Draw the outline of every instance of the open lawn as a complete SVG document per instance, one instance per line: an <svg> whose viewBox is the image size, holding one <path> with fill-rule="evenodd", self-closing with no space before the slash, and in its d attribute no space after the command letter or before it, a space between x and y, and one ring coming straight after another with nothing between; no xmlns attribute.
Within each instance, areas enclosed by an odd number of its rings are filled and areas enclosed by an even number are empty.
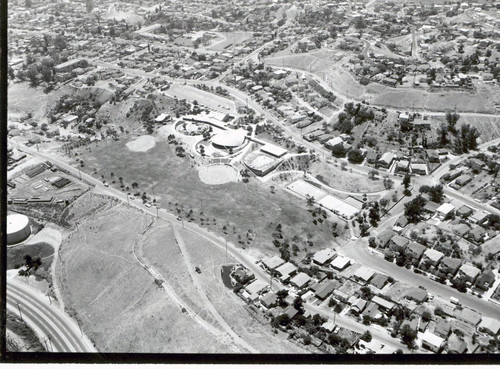
<svg viewBox="0 0 500 369"><path fill-rule="evenodd" d="M49 279L51 266L54 255L54 248L46 243L35 243L37 244L26 245L24 244L17 246L7 248L7 264L6 269L14 269L19 267L24 264L24 256L28 255L34 258L40 257L42 262L41 266L35 271L33 273L36 277L41 278Z"/></svg>
<svg viewBox="0 0 500 369"><path fill-rule="evenodd" d="M313 249L325 248L332 242L331 225L327 223L313 225L311 217L307 210L305 201L279 189L273 194L268 190L263 189L262 184L252 179L246 184L241 182L218 185L207 185L201 182L197 172L190 159L177 157L174 153L174 146L160 141L154 148L144 153L134 153L125 148L124 140L103 143L89 152L82 153L89 168L97 168L96 178L104 175L106 180L110 179L110 173L113 172L115 178L122 177L126 187L130 186L130 192L145 192L150 196L154 196L161 207L175 212L177 207L184 217L191 209L194 220L210 230L220 234L224 226L227 231L226 238L236 244L240 234L244 247L247 231L251 229L258 235L252 244L252 248L273 255L278 251L272 244L271 236L277 224L282 223L284 237L290 239L296 234L299 239L298 245L301 249L306 247L306 238L313 242ZM137 183L137 190L131 188L133 182ZM114 186L119 186L118 181Z"/></svg>
<svg viewBox="0 0 500 369"><path fill-rule="evenodd" d="M163 289L156 285L153 278L136 260L132 252L136 243L140 243L149 226L153 226L152 217L121 205L108 209L80 221L79 227L63 241L61 260L57 265L57 273L61 282L61 290L67 311L75 317L100 352L235 352L234 347L223 344L211 333L196 323L173 302Z"/></svg>

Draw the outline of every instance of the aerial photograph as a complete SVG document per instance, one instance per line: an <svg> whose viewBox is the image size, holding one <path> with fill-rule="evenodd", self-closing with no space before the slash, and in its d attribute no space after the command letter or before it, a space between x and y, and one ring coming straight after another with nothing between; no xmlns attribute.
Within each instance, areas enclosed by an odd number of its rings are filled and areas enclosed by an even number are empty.
<svg viewBox="0 0 500 369"><path fill-rule="evenodd" d="M368 358L450 358L457 354L468 361L500 354L500 2L482 0L9 0L7 12L7 88L5 188L6 198L4 261L4 358L95 356L120 353L140 356L182 354L184 358L225 355L235 361L245 358Z"/></svg>

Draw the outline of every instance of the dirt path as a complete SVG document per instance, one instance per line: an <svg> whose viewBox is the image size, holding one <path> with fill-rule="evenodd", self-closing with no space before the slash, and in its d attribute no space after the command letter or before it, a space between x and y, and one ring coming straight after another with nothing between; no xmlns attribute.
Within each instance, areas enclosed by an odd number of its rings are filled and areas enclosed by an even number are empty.
<svg viewBox="0 0 500 369"><path fill-rule="evenodd" d="M143 256L139 256L136 250L142 254L142 240L144 237L153 226L155 222L154 219L142 234L138 237L137 241L133 243L133 247L132 251L134 256L137 261L153 278L161 283L161 286L165 291L170 299L174 302L193 319L204 328L215 336L221 337L223 333L203 319L186 303L177 295L173 288L169 285L161 274L156 269L149 265L147 260Z"/></svg>
<svg viewBox="0 0 500 369"><path fill-rule="evenodd" d="M194 284L208 309L216 318L219 323L234 340L236 342L246 349L252 353L258 353L258 351L250 345L234 332L224 319L218 312L212 304L206 295L204 290L198 279L198 277L195 273L194 269L195 267L191 261L189 254L186 249L184 242L179 232L178 227L173 226L173 230L176 242L180 249L184 260Z"/></svg>

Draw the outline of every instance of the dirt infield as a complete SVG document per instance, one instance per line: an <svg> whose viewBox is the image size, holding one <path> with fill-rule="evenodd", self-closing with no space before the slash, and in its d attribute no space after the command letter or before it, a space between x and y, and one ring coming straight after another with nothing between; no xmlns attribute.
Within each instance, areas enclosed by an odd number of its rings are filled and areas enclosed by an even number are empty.
<svg viewBox="0 0 500 369"><path fill-rule="evenodd" d="M127 143L126 145L129 150L135 152L145 152L149 150L155 146L156 142L155 138L153 136L147 135L143 135L145 136L141 136L134 140Z"/></svg>
<svg viewBox="0 0 500 369"><path fill-rule="evenodd" d="M239 177L236 169L228 165L209 165L211 166L202 167L199 171L199 177L202 182L206 184L213 185L218 185L227 183L232 182L237 182Z"/></svg>

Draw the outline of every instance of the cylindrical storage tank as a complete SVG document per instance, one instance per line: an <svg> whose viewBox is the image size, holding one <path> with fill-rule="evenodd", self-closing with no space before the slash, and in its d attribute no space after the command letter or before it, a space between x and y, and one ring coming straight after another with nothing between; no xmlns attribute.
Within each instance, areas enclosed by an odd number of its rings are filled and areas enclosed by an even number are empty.
<svg viewBox="0 0 500 369"><path fill-rule="evenodd" d="M29 219L27 216L20 214L12 214L7 216L7 245L15 244L23 241L28 238L31 232Z"/></svg>

